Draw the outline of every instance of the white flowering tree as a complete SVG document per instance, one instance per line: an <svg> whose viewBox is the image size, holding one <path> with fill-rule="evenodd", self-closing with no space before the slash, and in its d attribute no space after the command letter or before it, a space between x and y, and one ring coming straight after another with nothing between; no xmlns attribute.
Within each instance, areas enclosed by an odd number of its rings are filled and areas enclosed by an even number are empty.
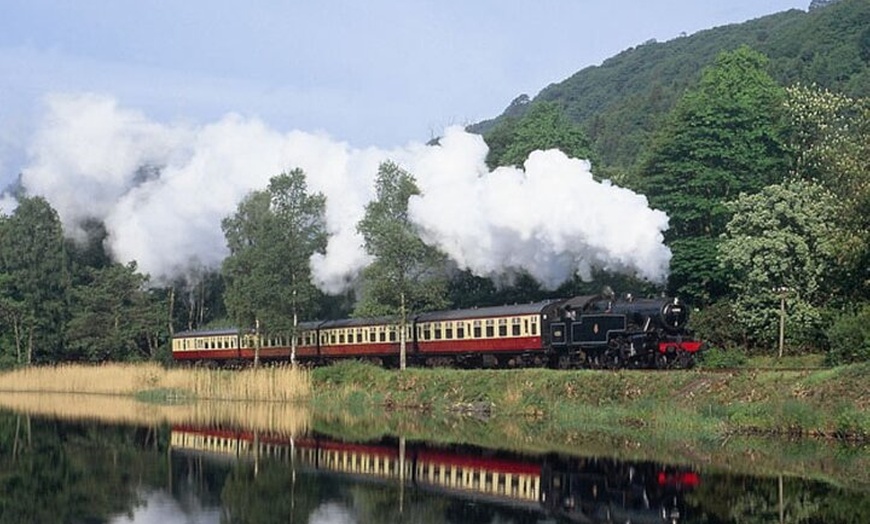
<svg viewBox="0 0 870 524"><path fill-rule="evenodd" d="M839 217L842 227L838 251L840 273L837 278L841 288L840 293L844 300L870 300L870 138L870 99L855 99L814 86L810 87L798 85L787 89L786 107L791 129L790 142L795 155L793 173L798 178L817 182L827 188L837 197L842 213Z"/></svg>
<svg viewBox="0 0 870 524"><path fill-rule="evenodd" d="M841 236L838 201L834 195L819 184L803 181L793 181L767 187L757 194L744 194L727 205L733 214L719 247L719 259L730 276L729 284L734 296L734 318L753 336L749 342L762 347L771 347L778 338L782 293L786 293L789 320L788 339L790 347L817 344L823 330L821 310L831 298L833 284L829 279L838 263L838 240Z"/></svg>

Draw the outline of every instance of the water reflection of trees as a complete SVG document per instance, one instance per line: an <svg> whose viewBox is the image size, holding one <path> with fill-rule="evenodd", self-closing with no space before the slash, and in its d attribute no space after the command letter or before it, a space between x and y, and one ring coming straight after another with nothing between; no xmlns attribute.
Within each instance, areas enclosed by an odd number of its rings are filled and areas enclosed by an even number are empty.
<svg viewBox="0 0 870 524"><path fill-rule="evenodd" d="M723 473L711 477L694 492L686 496L687 506L707 516L708 522L726 522L767 523L784 522L793 523L814 522L837 523L864 523L870 519L870 493L839 488L815 481L792 477L751 477Z"/></svg>
<svg viewBox="0 0 870 524"><path fill-rule="evenodd" d="M126 426L100 426L92 424L74 424L43 420L36 422L28 416L0 413L0 523L103 522L113 515L128 513L141 503L142 487L161 485L166 478L166 460L158 460L166 450L166 442L157 441L151 429Z"/></svg>

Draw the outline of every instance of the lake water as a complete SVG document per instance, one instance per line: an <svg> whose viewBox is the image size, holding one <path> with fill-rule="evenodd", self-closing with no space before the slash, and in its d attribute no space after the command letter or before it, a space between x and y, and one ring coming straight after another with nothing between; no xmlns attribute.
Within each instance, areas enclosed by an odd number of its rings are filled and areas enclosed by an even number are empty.
<svg viewBox="0 0 870 524"><path fill-rule="evenodd" d="M347 438L335 430L329 435L309 431L285 433L252 429L238 424L165 423L147 426L79 421L0 410L0 523L313 523L485 523L490 524L586 522L597 523L717 523L721 522L870 523L870 494L867 487L839 479L839 485L792 476L736 474L726 467L687 463L671 464L666 458L637 461L588 456L579 445L575 453L526 453L464 445L425 442L394 436L362 441ZM866 450L845 448L843 461L852 453L866 460Z"/></svg>

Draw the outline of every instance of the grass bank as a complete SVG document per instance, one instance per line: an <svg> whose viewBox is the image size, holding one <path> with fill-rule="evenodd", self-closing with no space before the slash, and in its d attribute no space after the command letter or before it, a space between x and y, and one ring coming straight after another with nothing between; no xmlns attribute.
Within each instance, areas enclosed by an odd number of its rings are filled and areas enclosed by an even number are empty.
<svg viewBox="0 0 870 524"><path fill-rule="evenodd" d="M476 416L505 415L533 422L540 430L560 432L607 430L655 432L663 437L722 438L732 435L781 435L791 437L813 436L865 442L870 438L870 387L867 380L870 363L820 370L796 370L682 371L655 372L645 371L560 371L541 369L507 371L473 370L411 369L399 372L349 362L312 371L313 403L320 412L348 410L360 414L377 407L389 410L408 408L435 413L464 412Z"/></svg>

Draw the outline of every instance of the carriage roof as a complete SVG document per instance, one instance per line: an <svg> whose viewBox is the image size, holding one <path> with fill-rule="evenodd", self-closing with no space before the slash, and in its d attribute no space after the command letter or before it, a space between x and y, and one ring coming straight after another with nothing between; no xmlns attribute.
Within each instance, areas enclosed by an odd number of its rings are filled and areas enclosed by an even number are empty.
<svg viewBox="0 0 870 524"><path fill-rule="evenodd" d="M417 318L418 322L444 321L496 317L505 317L520 316L534 314L540 314L549 306L561 300L546 300L533 303L509 305L485 307L466 309L439 311L420 314Z"/></svg>
<svg viewBox="0 0 870 524"><path fill-rule="evenodd" d="M236 328L228 327L230 328L213 328L207 329L187 330L175 333L172 338L189 338L213 336L223 336L238 335L240 331Z"/></svg>

